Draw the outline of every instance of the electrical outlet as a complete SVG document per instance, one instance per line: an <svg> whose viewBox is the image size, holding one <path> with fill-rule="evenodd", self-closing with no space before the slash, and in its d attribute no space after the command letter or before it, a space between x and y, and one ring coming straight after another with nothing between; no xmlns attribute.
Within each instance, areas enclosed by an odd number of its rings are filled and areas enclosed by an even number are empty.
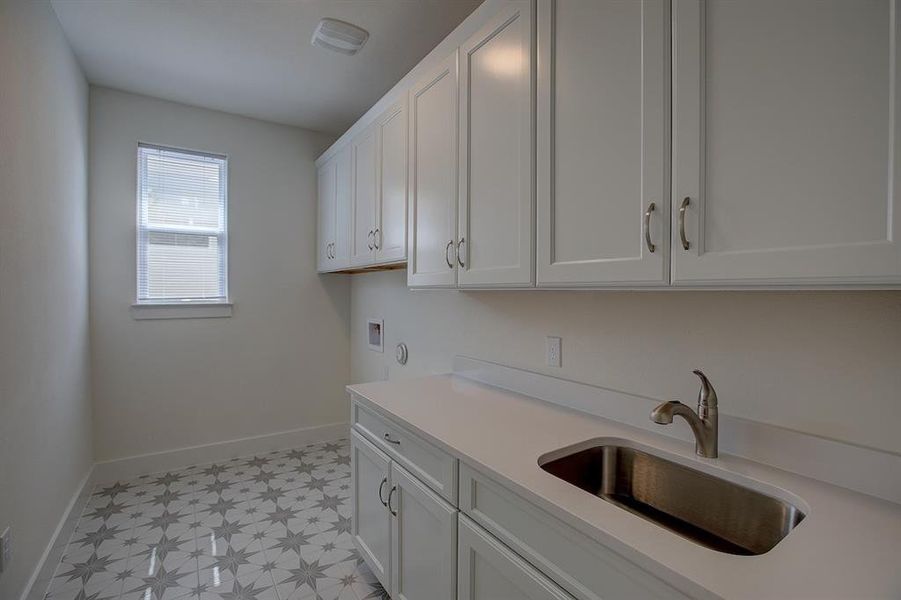
<svg viewBox="0 0 901 600"><path fill-rule="evenodd" d="M560 337L550 336L546 336L546 355L547 365L553 367L562 367L562 356L561 352L562 340Z"/></svg>
<svg viewBox="0 0 901 600"><path fill-rule="evenodd" d="M2 573L8 566L12 558L11 534L11 530L8 526L0 535L0 573Z"/></svg>

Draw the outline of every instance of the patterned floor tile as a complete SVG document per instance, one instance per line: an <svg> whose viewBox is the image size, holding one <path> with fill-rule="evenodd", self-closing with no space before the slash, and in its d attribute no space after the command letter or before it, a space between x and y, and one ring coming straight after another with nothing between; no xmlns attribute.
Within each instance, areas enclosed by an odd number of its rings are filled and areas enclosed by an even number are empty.
<svg viewBox="0 0 901 600"><path fill-rule="evenodd" d="M145 476L130 481L97 487L88 501L44 598L51 600L359 600L388 597L356 552L350 533L350 450L347 440L343 440Z"/></svg>

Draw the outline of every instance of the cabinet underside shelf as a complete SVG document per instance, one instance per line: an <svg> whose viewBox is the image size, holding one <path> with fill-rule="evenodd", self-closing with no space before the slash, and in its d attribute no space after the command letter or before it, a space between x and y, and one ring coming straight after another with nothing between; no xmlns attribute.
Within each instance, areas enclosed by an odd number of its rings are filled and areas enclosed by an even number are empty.
<svg viewBox="0 0 901 600"><path fill-rule="evenodd" d="M349 267L345 269L333 271L329 271L328 273L352 274L366 273L370 272L383 271L399 270L407 268L407 261L403 262L375 265L364 267Z"/></svg>

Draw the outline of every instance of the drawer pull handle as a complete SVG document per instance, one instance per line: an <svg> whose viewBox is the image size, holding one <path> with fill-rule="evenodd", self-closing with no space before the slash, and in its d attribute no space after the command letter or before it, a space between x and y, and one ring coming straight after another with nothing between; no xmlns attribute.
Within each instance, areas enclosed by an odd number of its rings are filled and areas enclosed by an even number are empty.
<svg viewBox="0 0 901 600"><path fill-rule="evenodd" d="M387 507L389 511L392 515L396 517L398 513L393 509L391 504L392 498L397 489L397 486L393 486L389 492L387 503Z"/></svg>
<svg viewBox="0 0 901 600"><path fill-rule="evenodd" d="M392 444L400 445L401 441L392 439L391 438L389 433L384 433L384 437L386 441Z"/></svg>
<svg viewBox="0 0 901 600"><path fill-rule="evenodd" d="M651 240L650 227L651 215L653 211L654 213L656 207L654 202L651 202L648 207L645 214L645 221L644 225L645 233L645 239L646 245L650 253L654 253L656 248L655 244Z"/></svg>
<svg viewBox="0 0 901 600"><path fill-rule="evenodd" d="M687 239L685 231L685 215L686 209L690 203L690 197L685 197L681 204L679 212L679 218L678 222L679 226L680 241L684 250L690 250L690 243Z"/></svg>
<svg viewBox="0 0 901 600"><path fill-rule="evenodd" d="M379 498L381 503L386 507L388 506L387 502L384 500L383 495L383 489L384 487L387 483L387 477L381 481L378 492Z"/></svg>
<svg viewBox="0 0 901 600"><path fill-rule="evenodd" d="M445 255L446 262L449 268L453 269L453 264L451 260L448 255L448 254L452 247L454 243L451 239L446 246Z"/></svg>
<svg viewBox="0 0 901 600"><path fill-rule="evenodd" d="M465 236L458 241L456 249L457 251L457 260L460 267L465 268L466 266L463 260L462 256L463 252L462 247L465 243Z"/></svg>

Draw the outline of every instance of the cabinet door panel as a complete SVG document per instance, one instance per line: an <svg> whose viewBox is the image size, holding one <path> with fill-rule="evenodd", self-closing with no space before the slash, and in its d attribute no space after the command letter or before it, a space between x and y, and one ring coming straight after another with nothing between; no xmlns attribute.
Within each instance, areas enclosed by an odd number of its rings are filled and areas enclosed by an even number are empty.
<svg viewBox="0 0 901 600"><path fill-rule="evenodd" d="M317 169L318 199L318 225L317 248L317 263L319 272L331 270L334 265L331 256L331 245L335 240L336 220L337 182L337 158L332 158Z"/></svg>
<svg viewBox="0 0 901 600"><path fill-rule="evenodd" d="M532 157L533 142L532 57L533 19L530 2L512 2L461 47L459 233L459 282L461 286L530 286L533 282L533 192Z"/></svg>
<svg viewBox="0 0 901 600"><path fill-rule="evenodd" d="M538 184L538 286L660 285L668 282L669 254L668 200L669 78L669 12L666 0L625 2L614 0L540 0L538 6L538 122L537 170ZM645 213L652 202L655 208L648 220Z"/></svg>
<svg viewBox="0 0 901 600"><path fill-rule="evenodd" d="M373 260L374 213L379 184L378 143L378 127L372 126L352 142L353 171L352 228L350 259L351 265L358 266L370 264Z"/></svg>
<svg viewBox="0 0 901 600"><path fill-rule="evenodd" d="M431 74L412 87L409 97L410 120L409 125L409 214L408 285L415 287L453 287L456 283L455 257L452 251L447 252L448 244L456 240L457 166L457 56L456 51Z"/></svg>
<svg viewBox="0 0 901 600"><path fill-rule="evenodd" d="M469 519L461 515L459 519L458 534L458 600L573 600L571 596L540 573Z"/></svg>
<svg viewBox="0 0 901 600"><path fill-rule="evenodd" d="M403 469L394 464L392 468L392 487L397 487L392 498L391 506L398 515L393 518L392 595L397 600L454 600L456 587L456 552L457 510L448 504Z"/></svg>
<svg viewBox="0 0 901 600"><path fill-rule="evenodd" d="M369 567L390 594L391 552L391 519L390 514L380 498L380 491L385 499L391 487L391 473L390 462L386 456L358 433L352 430L351 434L353 495L352 499L353 517L352 531L355 544Z"/></svg>
<svg viewBox="0 0 901 600"><path fill-rule="evenodd" d="M677 0L674 6L674 77L673 278L674 283L750 282L770 285L901 282L901 245L897 240L901 214L895 207L898 167L898 49L893 41L899 31L897 6L893 0L708 0ZM684 232L690 248L683 248L679 234L678 209L687 197Z"/></svg>
<svg viewBox="0 0 901 600"><path fill-rule="evenodd" d="M336 176L337 181L336 198L336 221L334 243L332 251L333 257L333 269L343 269L349 265L351 225L352 186L353 182L352 165L352 149L349 144L337 155Z"/></svg>
<svg viewBox="0 0 901 600"><path fill-rule="evenodd" d="M375 237L376 248L375 252L376 262L391 262L403 260L406 256L407 194L407 122L406 101L402 101L389 109L380 122L380 131L379 135L381 168L380 173L380 191L377 204L375 221L377 230Z"/></svg>

